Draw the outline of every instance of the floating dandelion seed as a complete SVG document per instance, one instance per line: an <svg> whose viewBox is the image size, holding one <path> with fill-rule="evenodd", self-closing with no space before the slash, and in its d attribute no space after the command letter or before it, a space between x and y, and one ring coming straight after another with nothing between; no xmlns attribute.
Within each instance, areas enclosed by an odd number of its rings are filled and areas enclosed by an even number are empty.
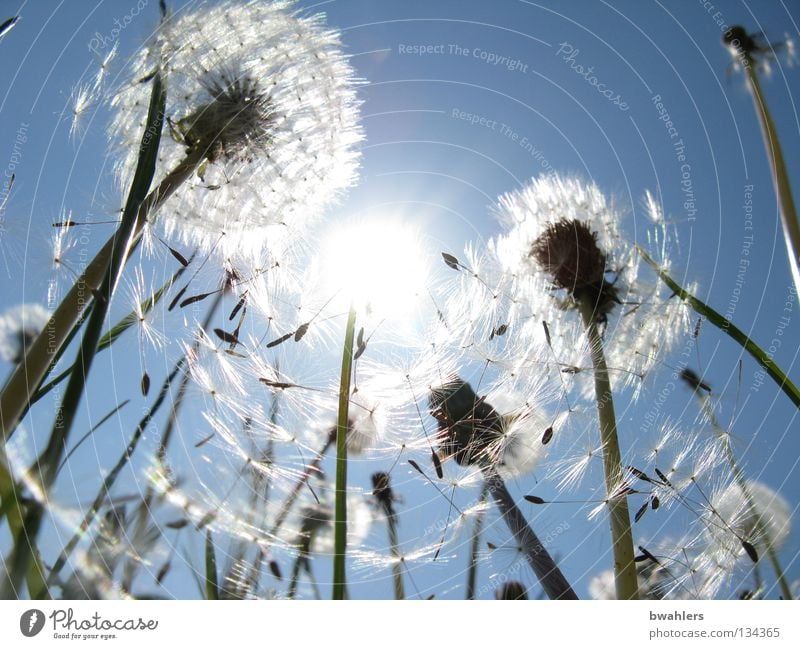
<svg viewBox="0 0 800 649"><path fill-rule="evenodd" d="M50 319L50 312L39 304L32 303L15 306L9 309L0 316L0 357L9 362L16 365L23 359L28 347L45 327Z"/></svg>
<svg viewBox="0 0 800 649"><path fill-rule="evenodd" d="M69 101L70 103L71 118L69 134L70 138L74 141L79 139L85 134L85 128L83 122L87 112L98 99L97 85L79 84L73 88Z"/></svg>
<svg viewBox="0 0 800 649"><path fill-rule="evenodd" d="M172 138L163 138L156 174L156 183L191 155L200 161L195 178L183 184L167 202L162 227L191 244L212 245L224 234L221 251L261 251L268 229L278 238L277 224L295 231L302 220L314 215L354 181L359 156L354 147L361 138L352 69L339 49L339 34L323 28L323 16L299 17L291 13L291 2L257 3L228 1L211 7L207 5L162 24L153 42L136 59L128 86L120 90L112 100L115 115L110 129L114 141L125 154L119 169L121 178L128 179L133 168L149 90L140 80L160 66L164 71L169 89L167 112Z"/></svg>

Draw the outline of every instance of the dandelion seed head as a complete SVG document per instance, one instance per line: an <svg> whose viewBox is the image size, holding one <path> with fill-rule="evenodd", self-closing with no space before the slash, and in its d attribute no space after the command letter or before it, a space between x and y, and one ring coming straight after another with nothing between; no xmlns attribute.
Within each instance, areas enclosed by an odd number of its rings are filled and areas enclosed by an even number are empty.
<svg viewBox="0 0 800 649"><path fill-rule="evenodd" d="M528 599L526 587L521 583L517 581L507 581L495 591L495 600L526 600Z"/></svg>
<svg viewBox="0 0 800 649"><path fill-rule="evenodd" d="M606 570L592 577L588 585L588 589L590 597L595 600L614 600L617 598L614 572L611 570Z"/></svg>
<svg viewBox="0 0 800 649"><path fill-rule="evenodd" d="M291 2L264 3L229 1L184 12L162 25L152 43L136 57L128 84L113 96L112 139L124 154L119 170L122 183L131 177L145 121L151 84L139 82L161 66L168 90L167 113L172 129L164 128L156 174L156 182L178 166L193 151L205 158L195 176L185 183L166 201L159 218L165 231L189 244L209 248L221 238L220 251L258 252L284 236L288 227L294 232L354 182L358 163L357 144L361 138L352 69L340 49L338 34L323 27L323 16L301 17L293 14Z"/></svg>
<svg viewBox="0 0 800 649"><path fill-rule="evenodd" d="M24 357L27 349L46 326L50 318L50 312L40 304L34 303L28 303L15 306L8 309L0 315L0 358L15 365L19 363Z"/></svg>
<svg viewBox="0 0 800 649"><path fill-rule="evenodd" d="M521 189L501 196L495 211L506 231L489 241L488 252L514 281L505 284L512 287L515 309L534 322L530 328L541 337L542 323L546 322L549 329L549 344L559 362L576 357L576 351L584 347L582 324L572 312L580 301L590 304L600 325L607 365L615 375L615 387L641 389L642 380L655 368L660 358L686 331L686 307L667 290L653 272L643 272L637 249L623 232L623 212L593 184L574 178L551 175L533 179ZM660 207L651 194L644 198L647 210L655 221L644 228L647 233L658 232L648 240L659 245L653 255L668 267L668 242ZM576 373L572 378L584 392L586 387Z"/></svg>
<svg viewBox="0 0 800 649"><path fill-rule="evenodd" d="M727 550L735 556L739 556L744 553L740 538L747 540L758 548L765 548L768 542L777 551L784 544L788 537L791 526L791 508L784 498L765 484L751 479L746 484L753 507L750 506L740 485L735 483L729 485L715 496L712 501L717 514L727 523L727 527L712 526L708 528L714 542L723 551Z"/></svg>
<svg viewBox="0 0 800 649"><path fill-rule="evenodd" d="M520 475L530 472L545 457L547 448L542 442L545 431L551 427L551 422L537 406L533 404L522 395L500 389L495 392L490 392L487 399L502 414L503 420L502 425L503 431L494 448L488 451L494 458L500 472L505 477Z"/></svg>
<svg viewBox="0 0 800 649"><path fill-rule="evenodd" d="M598 247L597 233L592 231L587 223L580 221L563 219L548 226L540 236L533 242L529 254L546 273L551 277L554 287L567 291L576 302L585 302L594 306L598 317L605 317L619 300L617 290L606 280L607 264L606 254Z"/></svg>

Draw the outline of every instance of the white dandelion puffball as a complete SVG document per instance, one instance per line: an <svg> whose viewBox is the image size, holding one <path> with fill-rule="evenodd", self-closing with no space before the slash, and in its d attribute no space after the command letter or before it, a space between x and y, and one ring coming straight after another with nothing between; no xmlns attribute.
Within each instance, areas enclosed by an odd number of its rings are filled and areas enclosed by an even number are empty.
<svg viewBox="0 0 800 649"><path fill-rule="evenodd" d="M588 585L588 589L590 597L595 600L612 600L616 599L616 590L614 572L611 570L606 570L592 577Z"/></svg>
<svg viewBox="0 0 800 649"><path fill-rule="evenodd" d="M18 305L10 308L0 315L0 357L6 361L15 364L19 363L24 356L26 349L46 326L50 318L50 312L39 304L31 303Z"/></svg>
<svg viewBox="0 0 800 649"><path fill-rule="evenodd" d="M112 100L114 115L110 129L112 140L125 156L118 165L122 186L131 180L145 123L152 84L144 82L161 66L167 92L166 121L162 135L154 187L192 154L201 158L195 173L166 201L156 218L168 235L176 235L188 245L217 246L220 251L257 252L283 231L295 232L307 218L316 215L356 180L359 155L356 146L362 138L353 70L340 50L339 34L323 27L324 15L301 17L292 12L292 3L226 1L212 6L202 3L163 22L151 43L136 56L128 83Z"/></svg>
<svg viewBox="0 0 800 649"><path fill-rule="evenodd" d="M595 306L598 322L602 323L608 365L622 370L622 381L634 383L654 367L660 354L670 348L685 330L686 309L642 262L630 234L623 231L623 212L594 184L575 177L563 177L551 174L533 179L522 188L500 197L494 212L506 231L489 242L485 264L497 268L498 279L490 284L511 292L515 308L534 316L535 330L542 333L541 320L550 326L548 345L553 347L559 359L570 359L581 347L582 326L579 318L568 315L580 299L588 297ZM665 248L654 255L664 267L668 265ZM655 226L649 220L639 228L649 235Z"/></svg>
<svg viewBox="0 0 800 649"><path fill-rule="evenodd" d="M783 497L761 482L750 480L746 484L753 507L749 506L741 487L735 483L731 484L712 501L718 516L726 522L730 529L725 526L713 526L709 528L715 540L719 545L730 549L736 553L740 553L742 549L740 537L763 549L768 541L775 550L779 550L788 537L791 524L791 508Z"/></svg>

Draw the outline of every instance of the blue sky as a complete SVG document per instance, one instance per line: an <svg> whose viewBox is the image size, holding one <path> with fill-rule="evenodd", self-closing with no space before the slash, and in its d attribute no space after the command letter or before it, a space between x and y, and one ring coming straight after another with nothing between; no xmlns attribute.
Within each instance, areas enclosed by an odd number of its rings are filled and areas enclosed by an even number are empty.
<svg viewBox="0 0 800 649"><path fill-rule="evenodd" d="M791 283L768 166L751 99L721 40L725 25L742 24L776 42L797 34L798 10L783 2L530 2L335 0L297 3L304 11L325 11L364 83L360 90L365 131L361 180L329 219L361 214L400 217L423 232L427 249L460 253L466 242L484 240L498 231L490 210L496 198L546 170L578 174L592 180L629 210L629 235L641 238L646 218L643 193L651 190L661 201L681 240L672 269L681 282L698 281L700 296L723 313L732 308L732 320L766 348L777 335ZM114 159L105 140L106 109L88 110L79 137L70 137L73 88L91 77L99 60L119 40L119 69L159 22L157 1L108 0L76 3L1 1L0 19L18 13L22 21L0 42L0 175L12 170L17 180L2 216L0 308L45 297L50 224L68 212L98 221L112 217L121 200L109 171ZM699 345L700 368L719 394L722 413L738 412L734 434L748 445L748 472L778 490L795 506L800 500L797 460L800 449L795 407L767 380L760 388L754 378L757 367L736 345L705 325ZM795 103L800 71L780 55L763 85L781 135L791 179L800 177L800 124ZM543 515L551 528L568 519L570 527L556 551L580 542L586 554L573 567L581 594L603 549L603 537L585 542L585 513L550 509ZM794 308L774 358L796 378L800 322ZM432 567L419 578L420 590L442 584L440 596L460 597L459 579ZM743 242L752 234L752 254L738 301L733 301ZM800 577L797 525L782 555L794 580ZM623 425L634 431L653 396L646 393L638 407L625 410ZM355 589L358 597L388 597L392 586L385 580ZM434 500L433 490L414 486L404 495L406 506L417 499ZM192 596L193 584L175 581L169 585L176 596ZM127 366L99 366L124 384ZM90 236L99 243L111 231L97 225ZM684 390L671 405L683 409L691 397ZM752 231L743 205L752 200ZM738 360L742 360L742 378L737 397ZM455 562L466 563L465 545ZM167 2L176 13L184 2Z"/></svg>

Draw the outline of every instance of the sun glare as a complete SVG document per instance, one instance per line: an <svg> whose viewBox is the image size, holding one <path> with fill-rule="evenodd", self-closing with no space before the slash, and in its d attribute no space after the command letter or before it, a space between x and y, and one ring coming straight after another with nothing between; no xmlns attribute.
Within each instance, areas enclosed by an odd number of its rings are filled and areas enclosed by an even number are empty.
<svg viewBox="0 0 800 649"><path fill-rule="evenodd" d="M423 257L421 238L414 228L393 220L374 220L353 223L330 234L325 243L322 271L325 275L323 280L330 293L360 311L369 311L380 317L397 316L407 314L415 308L420 292L424 290L426 274L426 264Z"/></svg>

